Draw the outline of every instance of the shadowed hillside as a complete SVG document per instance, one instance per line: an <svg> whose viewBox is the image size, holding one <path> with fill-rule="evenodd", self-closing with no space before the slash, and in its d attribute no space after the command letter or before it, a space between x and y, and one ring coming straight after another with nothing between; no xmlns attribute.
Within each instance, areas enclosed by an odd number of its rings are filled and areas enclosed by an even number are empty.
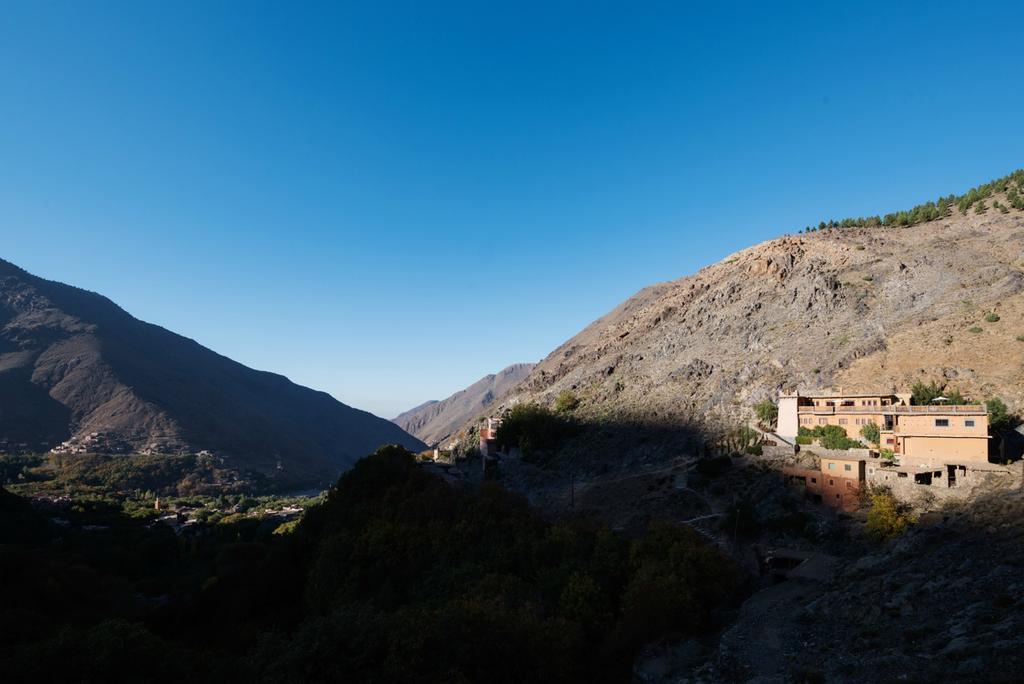
<svg viewBox="0 0 1024 684"><path fill-rule="evenodd" d="M514 364L495 374L488 375L470 386L441 401L429 401L396 417L392 420L406 431L429 444L436 444L449 437L464 424L477 418L495 401L499 401L531 371L535 364Z"/></svg>
<svg viewBox="0 0 1024 684"><path fill-rule="evenodd" d="M237 458L238 465L276 474L282 481L298 483L332 477L381 444L396 443L418 450L423 444L388 421L338 402L329 395L294 384L282 376L250 369L163 328L139 321L100 295L32 276L8 262L0 261L0 439L36 450L101 432L101 449L133 451L148 449L160 452L207 449Z"/></svg>

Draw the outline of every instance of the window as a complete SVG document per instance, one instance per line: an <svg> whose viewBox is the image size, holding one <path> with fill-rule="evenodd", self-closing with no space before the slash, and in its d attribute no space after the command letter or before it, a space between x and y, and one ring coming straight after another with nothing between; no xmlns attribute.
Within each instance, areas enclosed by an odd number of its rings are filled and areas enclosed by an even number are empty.
<svg viewBox="0 0 1024 684"><path fill-rule="evenodd" d="M812 477L811 479L811 483L816 483L817 481L815 477Z"/></svg>
<svg viewBox="0 0 1024 684"><path fill-rule="evenodd" d="M893 444L894 441L893 438L887 438L886 440L886 444Z"/></svg>
<svg viewBox="0 0 1024 684"><path fill-rule="evenodd" d="M976 422L972 419L968 419L966 420L965 421L965 427L974 427Z"/></svg>
<svg viewBox="0 0 1024 684"><path fill-rule="evenodd" d="M948 427L949 425L949 420L947 419L935 419L935 427Z"/></svg>
<svg viewBox="0 0 1024 684"><path fill-rule="evenodd" d="M820 426L821 425L826 425L827 423L827 419L825 418L819 418L818 422Z"/></svg>
<svg viewBox="0 0 1024 684"><path fill-rule="evenodd" d="M844 418L840 418L838 422L839 422L840 425L846 425L848 421L848 419Z"/></svg>
<svg viewBox="0 0 1024 684"><path fill-rule="evenodd" d="M851 471L852 469L852 468L851 464L844 464L844 470L847 471Z"/></svg>
<svg viewBox="0 0 1024 684"><path fill-rule="evenodd" d="M832 486L834 486L834 480L830 479L829 481L829 485Z"/></svg>
<svg viewBox="0 0 1024 684"><path fill-rule="evenodd" d="M835 464L833 463L828 463L828 470L834 470L835 468Z"/></svg>

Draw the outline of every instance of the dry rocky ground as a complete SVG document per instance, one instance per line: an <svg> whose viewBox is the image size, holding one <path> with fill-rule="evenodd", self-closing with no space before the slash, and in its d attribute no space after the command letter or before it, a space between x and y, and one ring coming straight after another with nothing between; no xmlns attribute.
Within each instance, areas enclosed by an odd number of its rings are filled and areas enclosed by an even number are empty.
<svg viewBox="0 0 1024 684"><path fill-rule="evenodd" d="M746 419L750 405L785 388L904 389L918 379L943 381L977 400L999 395L1014 409L1024 408L1024 310L1024 214L1016 209L1004 214L992 209L978 216L974 211L910 227L843 228L783 237L743 250L693 275L646 288L555 350L531 372L508 398L551 404L560 391L571 390L583 400L579 415L599 419L624 416L658 422L697 421L733 423ZM984 320L989 312L1000 316L996 323Z"/></svg>

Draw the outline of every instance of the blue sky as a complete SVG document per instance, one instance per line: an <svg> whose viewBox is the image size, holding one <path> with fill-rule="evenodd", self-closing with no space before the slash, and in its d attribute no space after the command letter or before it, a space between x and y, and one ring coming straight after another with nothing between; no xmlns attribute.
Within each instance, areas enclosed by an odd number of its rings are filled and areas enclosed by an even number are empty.
<svg viewBox="0 0 1024 684"><path fill-rule="evenodd" d="M1016 3L607 3L469 3L43 2L5 2L0 11L0 255L39 275L102 292L140 318L168 327L255 368L271 370L387 417L429 398L440 398L509 363L538 359L647 283L681 277L738 249L824 219L890 211L975 185L1024 165L1020 42L1024 4Z"/></svg>

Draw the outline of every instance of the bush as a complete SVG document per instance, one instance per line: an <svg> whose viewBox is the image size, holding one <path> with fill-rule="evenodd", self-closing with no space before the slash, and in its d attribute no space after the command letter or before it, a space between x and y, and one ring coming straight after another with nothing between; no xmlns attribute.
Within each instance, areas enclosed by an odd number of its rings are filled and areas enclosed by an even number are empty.
<svg viewBox="0 0 1024 684"><path fill-rule="evenodd" d="M988 312L984 317L984 321L991 323L997 322L1000 320L1000 316L994 312Z"/></svg>
<svg viewBox="0 0 1024 684"><path fill-rule="evenodd" d="M564 439L575 433L575 425L565 417L535 403L515 405L504 417L497 431L496 440L501 447L519 447L525 456L536 451L554 449Z"/></svg>
<svg viewBox="0 0 1024 684"><path fill-rule="evenodd" d="M918 380L913 385L911 389L912 393L911 403L915 405L929 405L936 397L941 396L945 387L933 380L927 385L922 381Z"/></svg>
<svg viewBox="0 0 1024 684"><path fill-rule="evenodd" d="M563 390L556 399L554 406L555 410L560 413L569 413L578 408L581 402L579 398L570 390Z"/></svg>
<svg viewBox="0 0 1024 684"><path fill-rule="evenodd" d="M760 422L767 426L773 426L776 422L778 414L778 408L776 404L770 400L767 399L754 405L754 410Z"/></svg>
<svg viewBox="0 0 1024 684"><path fill-rule="evenodd" d="M885 461L889 462L893 462L895 459L895 454L893 450L885 448L880 450L880 458Z"/></svg>
<svg viewBox="0 0 1024 684"><path fill-rule="evenodd" d="M895 538L901 536L914 521L910 514L908 507L896 500L890 492L882 490L872 493L870 497L871 507L868 513L865 530L871 536L881 541Z"/></svg>
<svg viewBox="0 0 1024 684"><path fill-rule="evenodd" d="M975 334L982 333L983 329L977 326L973 326L967 329L968 332Z"/></svg>
<svg viewBox="0 0 1024 684"><path fill-rule="evenodd" d="M845 450L852 448L863 448L863 444L856 440L850 439L845 429L838 425L820 425L810 430L804 427L800 427L797 439L797 444L810 444L813 439L817 439L823 448Z"/></svg>
<svg viewBox="0 0 1024 684"><path fill-rule="evenodd" d="M988 399L985 403L988 414L989 426L992 431L998 431L1008 429L1014 426L1017 423L1015 417L1011 415L1007 406L999 397Z"/></svg>
<svg viewBox="0 0 1024 684"><path fill-rule="evenodd" d="M880 429L878 425L872 422L864 425L861 429L860 433L862 437L870 443L878 446L880 443Z"/></svg>

